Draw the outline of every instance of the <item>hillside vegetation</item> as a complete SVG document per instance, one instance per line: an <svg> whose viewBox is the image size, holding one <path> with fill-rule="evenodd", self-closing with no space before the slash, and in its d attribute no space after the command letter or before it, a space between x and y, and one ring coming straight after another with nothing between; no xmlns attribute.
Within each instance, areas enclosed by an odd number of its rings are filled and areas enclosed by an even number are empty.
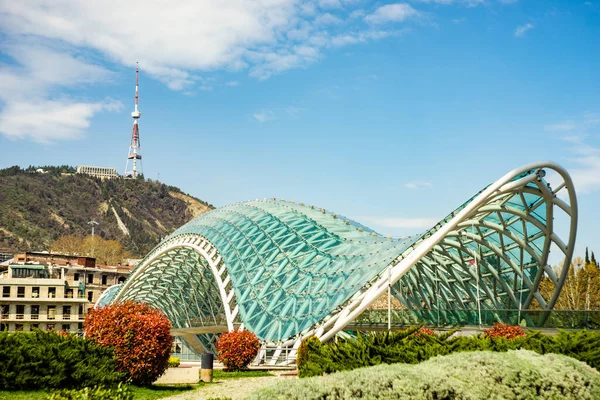
<svg viewBox="0 0 600 400"><path fill-rule="evenodd" d="M0 247L7 247L13 251L48 250L49 245L60 237L68 235L87 236L91 231L90 220L94 219L100 224L95 227L95 233L102 238L119 241L132 255L141 256L147 253L163 238L194 217L215 208L206 202L185 194L178 188L150 180L138 179L121 179L102 180L87 175L73 174L72 166L42 167L47 173L35 173L36 166L24 170L16 166L0 170Z"/></svg>

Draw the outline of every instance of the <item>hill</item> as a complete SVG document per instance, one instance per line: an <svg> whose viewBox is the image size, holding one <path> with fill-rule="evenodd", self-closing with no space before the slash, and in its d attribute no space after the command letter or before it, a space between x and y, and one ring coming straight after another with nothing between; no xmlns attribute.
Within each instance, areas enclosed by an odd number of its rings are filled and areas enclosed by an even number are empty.
<svg viewBox="0 0 600 400"><path fill-rule="evenodd" d="M25 170L16 166L0 170L0 247L7 247L13 251L36 250L46 250L52 242L62 236L69 235L85 236L90 234L91 226L87 223L93 218L100 224L95 227L96 234L106 239L116 240L122 243L126 250L137 256L144 256L163 238L194 217L214 208L212 205L184 193L178 188L155 181L140 179L122 179L101 180L88 175L74 174L72 167L41 167L47 173L36 173L37 166Z"/></svg>

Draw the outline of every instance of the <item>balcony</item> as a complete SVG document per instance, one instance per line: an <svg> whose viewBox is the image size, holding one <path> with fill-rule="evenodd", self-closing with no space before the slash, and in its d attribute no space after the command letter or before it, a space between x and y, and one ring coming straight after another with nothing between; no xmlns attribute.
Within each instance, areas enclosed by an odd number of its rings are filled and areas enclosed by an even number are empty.
<svg viewBox="0 0 600 400"><path fill-rule="evenodd" d="M48 315L47 318L49 320L53 320L55 319L55 315Z"/></svg>
<svg viewBox="0 0 600 400"><path fill-rule="evenodd" d="M70 320L71 318L71 314L63 314L62 319L65 320Z"/></svg>
<svg viewBox="0 0 600 400"><path fill-rule="evenodd" d="M16 314L16 319L24 319L24 314Z"/></svg>
<svg viewBox="0 0 600 400"><path fill-rule="evenodd" d="M39 314L31 314L30 316L31 320L38 320L39 318Z"/></svg>

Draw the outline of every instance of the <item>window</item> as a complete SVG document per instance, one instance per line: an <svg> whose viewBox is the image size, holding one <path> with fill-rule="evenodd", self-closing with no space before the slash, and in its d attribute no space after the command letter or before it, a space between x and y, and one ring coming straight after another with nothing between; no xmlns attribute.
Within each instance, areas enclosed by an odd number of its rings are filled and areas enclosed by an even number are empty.
<svg viewBox="0 0 600 400"><path fill-rule="evenodd" d="M16 305L16 319L24 319L25 309L25 305Z"/></svg>
<svg viewBox="0 0 600 400"><path fill-rule="evenodd" d="M11 290L10 286L3 286L3 290L2 297L10 297L10 288Z"/></svg>
<svg viewBox="0 0 600 400"><path fill-rule="evenodd" d="M23 328L23 324L15 324L15 331L21 331L25 330Z"/></svg>
<svg viewBox="0 0 600 400"><path fill-rule="evenodd" d="M55 298L56 296L56 287L49 287L48 290L48 297L51 298Z"/></svg>
<svg viewBox="0 0 600 400"><path fill-rule="evenodd" d="M63 306L63 319L65 320L69 320L71 316L71 306Z"/></svg>
<svg viewBox="0 0 600 400"><path fill-rule="evenodd" d="M0 325L0 331L3 331L8 330L9 327L8 324L2 323Z"/></svg>
<svg viewBox="0 0 600 400"><path fill-rule="evenodd" d="M32 287L32 298L38 298L39 296L40 291L40 287Z"/></svg>
<svg viewBox="0 0 600 400"><path fill-rule="evenodd" d="M69 332L70 330L70 324L62 324L62 330L66 332Z"/></svg>
<svg viewBox="0 0 600 400"><path fill-rule="evenodd" d="M79 331L83 330L83 323L79 322L78 325L78 330L81 330Z"/></svg>
<svg viewBox="0 0 600 400"><path fill-rule="evenodd" d="M19 286L17 289L17 297L22 298L26 297L25 296L25 287Z"/></svg>
<svg viewBox="0 0 600 400"><path fill-rule="evenodd" d="M31 305L31 318L32 320L36 320L39 319L39 314L40 306L38 305Z"/></svg>
<svg viewBox="0 0 600 400"><path fill-rule="evenodd" d="M118 278L118 283L121 284L119 283L124 283L125 281L125 277L122 276Z"/></svg>
<svg viewBox="0 0 600 400"><path fill-rule="evenodd" d="M67 289L66 293L66 297L69 298L73 298L73 289Z"/></svg>
<svg viewBox="0 0 600 400"><path fill-rule="evenodd" d="M47 316L49 320L54 320L56 316L56 306L48 306L47 313L48 311L48 316Z"/></svg>
<svg viewBox="0 0 600 400"><path fill-rule="evenodd" d="M7 317L9 313L9 306L8 304L4 304L0 306L0 315L3 317Z"/></svg>
<svg viewBox="0 0 600 400"><path fill-rule="evenodd" d="M88 274L88 284L93 284L94 274Z"/></svg>
<svg viewBox="0 0 600 400"><path fill-rule="evenodd" d="M89 291L88 294L88 300L89 302L93 302L93 291Z"/></svg>
<svg viewBox="0 0 600 400"><path fill-rule="evenodd" d="M74 281L79 281L79 273L74 273Z"/></svg>
<svg viewBox="0 0 600 400"><path fill-rule="evenodd" d="M55 324L47 324L47 330L50 331L54 330L55 326Z"/></svg>
<svg viewBox="0 0 600 400"><path fill-rule="evenodd" d="M78 308L78 312L80 320L81 319L83 318L84 310L84 309L83 305L79 305Z"/></svg>
<svg viewBox="0 0 600 400"><path fill-rule="evenodd" d="M32 324L31 327L32 331L34 329L39 329L39 324L35 323L37 324Z"/></svg>
<svg viewBox="0 0 600 400"><path fill-rule="evenodd" d="M102 285L106 285L107 283L107 275L102 275Z"/></svg>

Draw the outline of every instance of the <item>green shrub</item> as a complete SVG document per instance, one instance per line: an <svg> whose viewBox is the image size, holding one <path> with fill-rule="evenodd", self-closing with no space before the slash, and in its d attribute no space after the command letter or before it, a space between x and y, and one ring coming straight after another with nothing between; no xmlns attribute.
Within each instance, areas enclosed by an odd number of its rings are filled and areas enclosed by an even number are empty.
<svg viewBox="0 0 600 400"><path fill-rule="evenodd" d="M112 386L124 379L124 375L115 371L114 352L110 349L102 347L90 340L71 335L62 336L55 333L38 330L31 332L20 332L14 333L0 332L0 386L0 390L32 390L58 388L71 388L92 387L96 385Z"/></svg>
<svg viewBox="0 0 600 400"><path fill-rule="evenodd" d="M112 388L100 387L97 386L93 388L88 387L78 390L70 390L64 389L59 392L51 394L48 398L50 400L133 400L133 395L131 389L127 386L120 384L116 387Z"/></svg>
<svg viewBox="0 0 600 400"><path fill-rule="evenodd" d="M416 365L398 364L376 366L294 381L285 381L256 391L250 395L249 399L345 399L349 398L382 399L483 399L498 398L511 399L516 398L529 399L600 399L600 373L583 363L568 357L554 354L540 355L530 351L519 350L500 353L487 351L462 353L437 357Z"/></svg>
<svg viewBox="0 0 600 400"><path fill-rule="evenodd" d="M249 331L235 331L223 333L219 338L217 344L218 358L224 365L227 370L238 371L246 368L251 361L257 356L260 345L259 341L255 334Z"/></svg>
<svg viewBox="0 0 600 400"><path fill-rule="evenodd" d="M298 361L299 377L306 377L382 364L404 363L411 364L419 363L435 356L467 351L491 351L502 352L518 349L532 350L540 354L552 353L565 355L587 363L600 371L600 333L587 331L565 332L561 330L557 336L544 335L539 332L531 332L525 336L508 339L504 337L489 337L481 335L451 337L453 332L449 332L438 336L419 334L412 334L419 329L415 327L402 331L390 333L375 333L367 335L358 335L356 339L341 339L336 342L323 343L314 339L305 339L299 348Z"/></svg>
<svg viewBox="0 0 600 400"><path fill-rule="evenodd" d="M171 356L168 361L168 367L171 368L175 368L180 366L180 358Z"/></svg>

